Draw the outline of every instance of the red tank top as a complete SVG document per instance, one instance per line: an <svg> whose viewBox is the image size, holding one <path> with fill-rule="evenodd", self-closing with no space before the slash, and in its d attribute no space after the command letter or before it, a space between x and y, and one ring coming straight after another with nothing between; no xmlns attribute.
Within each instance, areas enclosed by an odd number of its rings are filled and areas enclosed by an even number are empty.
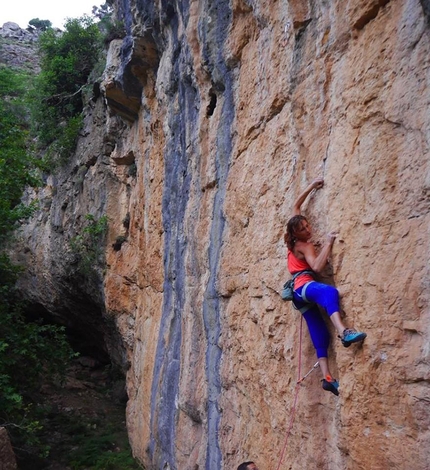
<svg viewBox="0 0 430 470"><path fill-rule="evenodd" d="M312 269L306 261L307 260L302 260L296 257L292 251L288 250L287 255L287 263L288 269L292 275L300 271L308 270L312 271ZM309 282L314 280L312 276L308 274L304 274L296 278L294 282L294 289L298 288Z"/></svg>

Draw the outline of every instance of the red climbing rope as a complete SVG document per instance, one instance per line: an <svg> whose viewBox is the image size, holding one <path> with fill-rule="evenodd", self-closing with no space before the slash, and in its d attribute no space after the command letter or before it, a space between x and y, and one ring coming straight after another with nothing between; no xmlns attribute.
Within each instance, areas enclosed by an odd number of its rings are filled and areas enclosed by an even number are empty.
<svg viewBox="0 0 430 470"><path fill-rule="evenodd" d="M278 465L276 470L279 470L282 463L290 434L294 421L299 389L302 381L319 365L318 361L313 367L305 376L301 377L301 364L302 340L303 320L303 316L301 315L300 327L299 332L299 339L298 362L298 379L296 383L293 404L291 410L291 414L289 423L287 428L285 440Z"/></svg>

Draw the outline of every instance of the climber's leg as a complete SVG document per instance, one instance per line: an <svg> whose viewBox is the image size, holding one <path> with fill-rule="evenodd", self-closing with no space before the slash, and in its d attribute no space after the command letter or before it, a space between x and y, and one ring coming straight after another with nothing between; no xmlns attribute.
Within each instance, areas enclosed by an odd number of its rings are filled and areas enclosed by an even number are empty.
<svg viewBox="0 0 430 470"><path fill-rule="evenodd" d="M332 286L316 282L312 282L307 285L305 293L307 300L322 306L327 312L331 320L337 331L342 343L345 347L349 347L353 343L362 341L367 337L366 333L360 332L353 329L348 329L342 320L340 315L339 294L338 290Z"/></svg>
<svg viewBox="0 0 430 470"><path fill-rule="evenodd" d="M342 335L346 327L343 323L339 312L337 311L330 315L330 319L333 324L335 327L339 335Z"/></svg>
<svg viewBox="0 0 430 470"><path fill-rule="evenodd" d="M328 349L330 341L330 335L324 320L317 306L313 305L310 309L303 314L307 324L310 336L316 352L317 358L328 358Z"/></svg>
<svg viewBox="0 0 430 470"><path fill-rule="evenodd" d="M322 374L323 378L324 378L328 375L332 376L331 375L328 364L328 358L326 357L319 357L318 360L319 364Z"/></svg>
<svg viewBox="0 0 430 470"><path fill-rule="evenodd" d="M294 297L294 303L297 309L308 307L308 310L303 313L303 317L305 318L313 345L316 351L320 368L323 376L322 383L322 388L336 395L339 395L339 384L336 380L332 378L328 363L328 349L330 341L330 334L318 307L316 304L311 305L303 301L300 295L301 291L300 287Z"/></svg>

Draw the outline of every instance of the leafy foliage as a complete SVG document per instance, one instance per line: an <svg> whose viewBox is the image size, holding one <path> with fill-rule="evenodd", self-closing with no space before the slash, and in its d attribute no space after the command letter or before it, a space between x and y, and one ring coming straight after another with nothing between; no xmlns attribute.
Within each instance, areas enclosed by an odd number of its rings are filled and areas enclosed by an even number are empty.
<svg viewBox="0 0 430 470"><path fill-rule="evenodd" d="M100 20L102 20L107 18L111 18L113 10L112 9L111 5L109 5L106 1L105 3L99 6L93 6L92 11L92 15Z"/></svg>
<svg viewBox="0 0 430 470"><path fill-rule="evenodd" d="M31 102L32 119L34 126L34 131L42 145L46 147L55 142L60 149L60 157L67 157L74 149L80 126L76 126L83 108L82 93L92 70L98 61L102 50L102 40L100 30L90 17L85 16L78 19L69 19L65 25L65 30L61 35L52 29L48 29L39 37L39 43L41 58L41 71L36 79L34 88L30 94ZM56 151L55 147L50 150Z"/></svg>
<svg viewBox="0 0 430 470"><path fill-rule="evenodd" d="M29 21L29 25L41 31L46 31L46 30L51 28L53 26L52 25L51 21L47 20L40 20L39 18L35 18Z"/></svg>
<svg viewBox="0 0 430 470"><path fill-rule="evenodd" d="M108 218L105 216L100 217L100 219L96 219L93 215L87 213L86 220L88 221L87 226L83 229L82 234L78 235L72 239L70 243L72 250L78 257L78 269L81 275L86 276L90 276L96 274L95 268L100 264L100 258L103 252L102 247L102 242L106 234L108 225Z"/></svg>
<svg viewBox="0 0 430 470"><path fill-rule="evenodd" d="M46 171L50 170L49 166L54 162L58 162L58 164L65 164L70 157L76 146L80 130L81 130L83 122L83 115L78 114L67 121L64 125L56 140L48 148L45 157L45 163L44 167Z"/></svg>
<svg viewBox="0 0 430 470"><path fill-rule="evenodd" d="M99 368L97 377L92 376L92 371L83 370L75 374L76 379L90 385L86 390L81 388L80 392L69 390L63 395L59 404L55 398L46 405L41 420L45 427L46 441L52 443L52 451L41 468L46 468L48 461L54 464L55 468L67 467L73 470L136 470L142 467L134 459L131 451L124 419L125 410L123 405L113 402L109 394L109 382L113 379L112 370L107 378L103 373L109 370L106 367L102 373ZM64 407L63 404L70 404L70 407ZM78 393L80 398L76 407ZM31 470L36 467L30 466Z"/></svg>
<svg viewBox="0 0 430 470"><path fill-rule="evenodd" d="M1 244L0 255L0 424L8 427L15 444L19 443L20 447L28 449L34 446L41 450L37 435L40 430L40 423L34 415L33 396L39 385L41 376L56 376L61 372L64 362L72 353L65 339L64 331L60 327L27 321L24 315L24 306L14 289L19 269L13 265L5 252L6 242L10 241L11 233L17 226L18 222L31 213L33 207L27 207L20 201L26 185L36 185L38 181L35 175L36 163L27 148L28 126L23 98L28 76L11 69L0 68L0 240Z"/></svg>
<svg viewBox="0 0 430 470"><path fill-rule="evenodd" d="M69 464L73 470L80 470L84 469L97 470L129 470L141 468L133 458L127 441L124 435L119 434L117 429L112 426L102 429L97 433L91 432L91 428L82 429L80 434L75 437L75 451L69 452Z"/></svg>
<svg viewBox="0 0 430 470"><path fill-rule="evenodd" d="M39 453L47 450L41 444L37 434L41 431L41 425L35 414L35 395L43 380L49 377L53 380L60 379L65 365L74 354L67 342L63 327L35 322L29 322L24 315L24 305L15 292L14 287L18 269L12 265L7 256L3 252L0 256L0 425L7 427L12 437L13 443L22 449Z"/></svg>
<svg viewBox="0 0 430 470"><path fill-rule="evenodd" d="M29 152L26 144L28 134L26 118L26 110L23 99L26 85L29 79L27 75L12 70L4 67L0 67L0 242L2 242L15 227L18 221L32 213L32 207L25 207L20 201L25 185L37 185L38 180L34 171L36 162Z"/></svg>
<svg viewBox="0 0 430 470"><path fill-rule="evenodd" d="M119 20L113 20L110 18L105 18L100 21L101 28L104 32L104 39L103 37L104 44L108 44L111 41L115 39L122 39L126 36L126 32L124 22Z"/></svg>
<svg viewBox="0 0 430 470"><path fill-rule="evenodd" d="M40 385L48 380L59 381L73 353L66 340L64 328L39 321L29 321L27 307L19 297L14 287L20 270L11 263L5 251L6 243L11 241L11 235L22 219L31 215L34 208L23 204L21 200L24 189L27 185L35 186L39 182L37 177L40 161L33 157L34 151L29 143L33 136L51 158L66 159L74 149L82 121L82 93L92 69L99 59L102 46L102 33L90 18L71 19L66 23L64 33L59 35L52 29L49 21L36 18L30 22L30 26L45 31L41 36L42 71L33 81L34 85L27 97L30 80L29 76L8 68L0 67L0 240L1 244L0 253L0 424L8 427L14 446L33 454L46 455L49 449L41 442L44 419L37 410ZM107 222L106 216L97 220L88 215L88 224L81 234L73 240L81 269L93 273L101 255L100 245L106 232ZM103 449L107 455L100 456L91 463L95 468L134 468L130 465L117 463L117 459L128 459L130 454L112 455L112 448ZM81 465L77 456L76 469ZM28 105L32 113L29 121Z"/></svg>
<svg viewBox="0 0 430 470"><path fill-rule="evenodd" d="M103 43L106 45L114 39L120 39L124 38L126 34L125 29L124 22L114 19L112 7L108 3L98 6L93 6L92 13L94 17L99 19L98 26L103 35Z"/></svg>

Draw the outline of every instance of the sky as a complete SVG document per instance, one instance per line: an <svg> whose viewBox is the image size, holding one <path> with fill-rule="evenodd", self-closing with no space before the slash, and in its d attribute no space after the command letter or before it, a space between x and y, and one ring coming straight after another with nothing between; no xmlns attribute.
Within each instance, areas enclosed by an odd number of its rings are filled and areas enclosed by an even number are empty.
<svg viewBox="0 0 430 470"><path fill-rule="evenodd" d="M3 0L0 10L0 27L7 22L12 22L16 23L23 29L27 28L28 23L31 19L38 18L41 20L50 20L53 26L63 29L66 18L77 18L86 14L91 15L93 5L99 6L104 3L104 0Z"/></svg>

